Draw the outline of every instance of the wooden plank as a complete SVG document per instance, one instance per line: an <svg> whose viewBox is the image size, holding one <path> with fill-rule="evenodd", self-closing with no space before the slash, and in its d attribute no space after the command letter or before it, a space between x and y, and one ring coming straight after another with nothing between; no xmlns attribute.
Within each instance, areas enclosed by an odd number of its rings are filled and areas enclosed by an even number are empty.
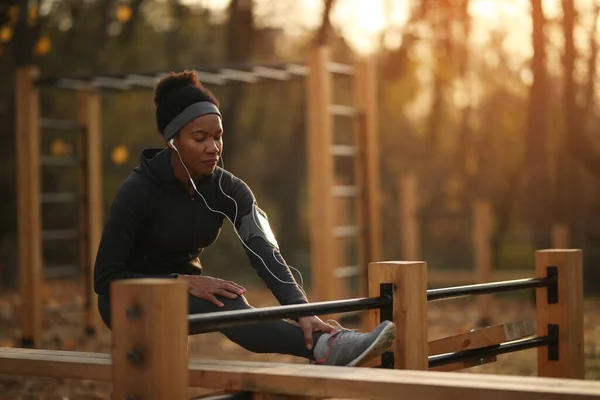
<svg viewBox="0 0 600 400"><path fill-rule="evenodd" d="M0 374L39 376L59 378L91 380L108 382L112 380L111 361L110 354L83 352L28 349L0 348Z"/></svg>
<svg viewBox="0 0 600 400"><path fill-rule="evenodd" d="M262 365L254 367L248 362L228 362L199 360L190 364L190 381L193 386L212 388L226 387L230 390L265 392L326 398L359 398L378 399L419 398L431 400L461 399L516 400L597 399L600 392L600 382L528 377L500 376L451 372L411 371L337 367L289 364L273 364L269 367Z"/></svg>
<svg viewBox="0 0 600 400"><path fill-rule="evenodd" d="M439 339L429 342L429 355L436 355L490 346L524 338L536 334L536 329L534 321L518 321L475 330L465 333L449 337ZM475 360L471 360L430 368L430 370L443 371L453 371L472 367L496 361L496 357L493 356Z"/></svg>
<svg viewBox="0 0 600 400"><path fill-rule="evenodd" d="M420 257L420 235L419 222L417 213L418 207L418 197L417 180L414 173L409 173L401 176L399 180L399 205L400 217L402 258L407 261L417 261Z"/></svg>
<svg viewBox="0 0 600 400"><path fill-rule="evenodd" d="M439 339L429 342L429 355L435 355L490 346L506 342L525 338L536 334L536 329L534 321L517 321L475 330L465 333Z"/></svg>
<svg viewBox="0 0 600 400"><path fill-rule="evenodd" d="M331 189L334 185L333 176L333 158L329 152L333 143L333 118L328 111L331 103L331 76L327 69L329 57L329 49L325 47L310 48L307 61L310 71L307 78L307 127L308 178L309 190L311 230L310 241L311 267L314 277L318 275L319 279L314 280L316 302L338 299L340 280L334 277L335 261L335 240L332 235L335 211Z"/></svg>
<svg viewBox="0 0 600 400"><path fill-rule="evenodd" d="M558 303L549 304L547 296L547 289L543 288L536 289L537 336L546 336L548 332L548 324L557 324L559 328L559 347L558 360L548 360L548 346L538 348L538 375L546 377L557 377L583 379L585 374L585 368L583 322L583 277L582 250L542 250L536 252L536 273L538 277L546 277L547 266L555 266L558 271Z"/></svg>
<svg viewBox="0 0 600 400"><path fill-rule="evenodd" d="M396 369L405 369L426 370L428 366L428 350L427 333L428 329L427 308L427 264L423 262L378 262L369 264L369 296L380 296L380 283L393 283L394 287L393 292L394 299L393 304L393 321L397 328L395 344L393 345L395 366ZM370 325L374 326L380 322L380 309L370 310Z"/></svg>
<svg viewBox="0 0 600 400"><path fill-rule="evenodd" d="M80 206L80 224L82 235L80 240L82 264L84 270L85 304L85 328L88 335L96 332L101 325L96 303L96 295L93 288L93 271L97 249L99 245L103 227L102 154L101 127L101 94L94 91L80 91L78 95L78 124L84 128L79 133L79 150L80 172L79 182L82 193L82 198Z"/></svg>
<svg viewBox="0 0 600 400"><path fill-rule="evenodd" d="M188 323L187 319L188 301L187 285L184 281L171 279L131 279L115 281L111 285L111 313L114 398L122 399L132 396L143 399L164 399L168 398L179 399L187 398L189 382L186 367L188 363L187 354Z"/></svg>
<svg viewBox="0 0 600 400"><path fill-rule="evenodd" d="M381 399L414 398L447 400L455 398L480 400L483 395L486 400L528 400L597 399L600 394L600 381L507 376L450 372L411 371L337 367L259 362L192 359L188 362L190 386L235 391L246 391L308 396L327 398L335 397ZM94 380L110 381L110 355L99 353L59 352L50 350L2 349L0 351L0 373Z"/></svg>
<svg viewBox="0 0 600 400"><path fill-rule="evenodd" d="M16 69L15 78L16 125L17 201L19 264L19 280L21 300L20 312L21 330L21 340L24 345L38 347L42 345L42 283L43 279L42 268L41 209L39 113L39 92L33 83L39 74L37 69L33 67L22 67Z"/></svg>

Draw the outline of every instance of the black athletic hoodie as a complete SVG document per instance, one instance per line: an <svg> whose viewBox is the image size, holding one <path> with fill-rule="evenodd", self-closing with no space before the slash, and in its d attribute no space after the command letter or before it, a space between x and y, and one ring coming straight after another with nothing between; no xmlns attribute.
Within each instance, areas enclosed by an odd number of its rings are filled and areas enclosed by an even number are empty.
<svg viewBox="0 0 600 400"><path fill-rule="evenodd" d="M140 163L122 183L114 200L104 228L95 263L94 274L94 289L97 294L108 295L111 281L119 279L153 277L174 278L179 274L202 274L199 257L203 249L211 245L218 237L225 217L209 210L201 197L196 194L192 197L184 185L176 179L171 166L171 148L159 149L147 149L142 152ZM224 213L233 221L235 216L235 204L220 191L219 178L223 191L237 201L236 229L240 227L241 217L251 212L255 198L248 186L241 179L218 167L214 172L195 181L198 190L204 197L211 208ZM283 283L274 278L261 261L241 244L250 259L250 263L282 305L306 303L307 299L296 284ZM271 272L284 282L296 282L280 253L266 241L255 236L247 244L256 253L262 257ZM274 259L274 253L278 258L282 265Z"/></svg>

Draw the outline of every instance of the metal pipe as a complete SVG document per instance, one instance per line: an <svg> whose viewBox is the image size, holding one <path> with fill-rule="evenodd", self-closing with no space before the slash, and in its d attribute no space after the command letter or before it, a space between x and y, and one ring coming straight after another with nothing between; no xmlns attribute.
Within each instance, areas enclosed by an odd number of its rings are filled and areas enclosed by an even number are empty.
<svg viewBox="0 0 600 400"><path fill-rule="evenodd" d="M555 278L528 278L524 279L469 285L434 289L427 290L427 300L430 301L474 295L478 295L495 293L518 290L543 287L547 287L555 282Z"/></svg>
<svg viewBox="0 0 600 400"><path fill-rule="evenodd" d="M428 357L429 363L429 368L437 367L443 365L450 364L461 361L476 359L482 359L487 357L539 347L549 345L553 340L548 336L544 336L542 337L538 337L503 343L502 344L475 349L464 350L452 353L430 356Z"/></svg>
<svg viewBox="0 0 600 400"><path fill-rule="evenodd" d="M388 296L364 298L332 301L291 305L260 308L245 310L229 311L207 314L195 314L187 316L190 328L196 333L202 333L218 331L224 328L228 327L244 325L265 321L289 318L293 318L334 313L339 313L363 310L378 309L390 305L392 301Z"/></svg>

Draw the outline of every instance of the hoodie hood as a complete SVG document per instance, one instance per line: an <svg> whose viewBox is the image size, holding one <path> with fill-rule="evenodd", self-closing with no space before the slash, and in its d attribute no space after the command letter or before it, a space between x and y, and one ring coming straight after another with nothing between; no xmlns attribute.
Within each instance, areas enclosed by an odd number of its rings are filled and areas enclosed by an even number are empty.
<svg viewBox="0 0 600 400"><path fill-rule="evenodd" d="M171 164L171 155L172 149L168 147L164 148L149 148L142 151L139 165L133 169L150 180L161 182L176 182L177 180ZM196 180L197 183L210 179L213 174L210 174Z"/></svg>

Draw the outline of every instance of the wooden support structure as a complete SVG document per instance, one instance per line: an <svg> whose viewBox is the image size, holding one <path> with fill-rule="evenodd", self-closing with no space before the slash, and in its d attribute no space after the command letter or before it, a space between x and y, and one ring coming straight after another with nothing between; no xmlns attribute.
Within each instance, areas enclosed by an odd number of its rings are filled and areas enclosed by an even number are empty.
<svg viewBox="0 0 600 400"><path fill-rule="evenodd" d="M369 296L379 296L381 283L393 283L393 321L397 328L397 333L394 348L394 369L428 370L428 341L427 334L428 330L427 305L427 264L423 262L376 262L369 264ZM380 320L380 310L369 310L369 328L376 326Z"/></svg>
<svg viewBox="0 0 600 400"><path fill-rule="evenodd" d="M90 90L78 92L78 120L80 127L78 134L79 152L79 179L80 197L79 201L80 215L80 244L81 266L83 271L85 294L85 330L88 335L94 334L100 325L100 318L95 301L96 297L93 286L93 272L95 259L103 228L102 151L101 128L101 96L99 92Z"/></svg>
<svg viewBox="0 0 600 400"><path fill-rule="evenodd" d="M119 399L131 398L148 399L187 399L189 383L187 349L188 325L187 319L188 301L187 284L180 280L158 279L133 279L117 281L111 284L111 309L113 376L114 387L113 397Z"/></svg>
<svg viewBox="0 0 600 400"><path fill-rule="evenodd" d="M335 240L333 234L334 225L333 198L330 194L333 183L333 159L330 153L333 140L333 119L328 111L331 103L331 76L327 68L330 56L328 47L318 47L310 50L307 64L310 72L307 82L307 122L308 130L307 135L308 177L310 205L311 249L311 260L312 270L319 275L319 279L314 279L313 282L316 298L321 301L331 299L331 295L339 293L340 280L334 279L335 265Z"/></svg>
<svg viewBox="0 0 600 400"><path fill-rule="evenodd" d="M372 59L357 60L352 72L353 77L354 107L332 104L332 72L330 58L330 50L324 46L310 49L308 60L307 96L308 176L311 217L311 268L319 278L314 280L315 300L321 301L341 299L348 293L345 278L358 275L359 295L365 295L367 291L367 266L369 260L378 260L382 258L380 203L378 113L376 85L377 76L376 65ZM334 115L354 118L354 144L334 144ZM353 157L355 180L351 186L335 186L335 157ZM353 213L356 217L351 225L337 225L338 221L346 221L339 214L345 210L335 207L339 196L355 198ZM357 259L345 259L346 251L339 252L338 248L348 248L349 240L356 239Z"/></svg>
<svg viewBox="0 0 600 400"><path fill-rule="evenodd" d="M16 109L17 210L18 220L19 273L20 301L21 344L25 347L40 347L42 340L42 259L41 214L40 153L39 120L39 94L34 82L38 75L38 70L33 67L18 67L16 71L15 93Z"/></svg>
<svg viewBox="0 0 600 400"><path fill-rule="evenodd" d="M368 261L382 261L381 195L380 173L379 126L379 117L377 69L375 58L371 57L361 59L355 64L354 81L354 95L358 118L356 122L357 144L362 155L362 167L364 179L363 185L364 197L364 211L359 211L367 219L362 221L365 228L364 239L366 243L366 252L364 257L361 261L362 265L362 276L365 282L367 281L368 269ZM365 284L363 293L368 292Z"/></svg>
<svg viewBox="0 0 600 400"><path fill-rule="evenodd" d="M552 324L558 328L558 354L553 355L549 347L542 347L538 349L538 375L545 377L556 377L584 379L585 371L583 320L583 277L582 254L581 250L541 250L536 252L536 276L546 278L549 268L555 268L558 280L556 298L549 297L546 288L541 288L536 290L537 324L537 336L548 336Z"/></svg>

